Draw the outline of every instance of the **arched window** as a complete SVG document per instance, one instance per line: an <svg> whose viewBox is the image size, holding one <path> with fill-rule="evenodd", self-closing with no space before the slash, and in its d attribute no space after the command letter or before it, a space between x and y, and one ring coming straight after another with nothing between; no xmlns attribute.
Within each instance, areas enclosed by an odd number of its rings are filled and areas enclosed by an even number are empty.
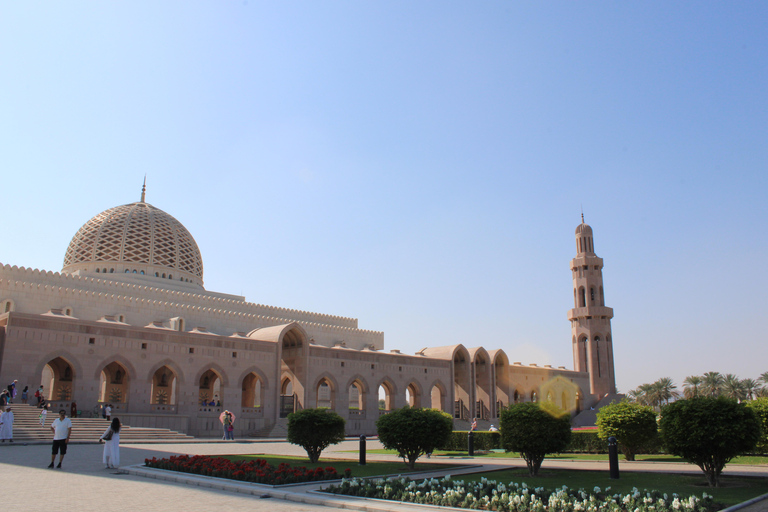
<svg viewBox="0 0 768 512"><path fill-rule="evenodd" d="M579 307L584 307L586 306L586 302L585 289L584 287L580 287L579 291L580 295Z"/></svg>
<svg viewBox="0 0 768 512"><path fill-rule="evenodd" d="M590 296L591 304L594 305L595 301L595 291L594 287L591 287L590 290Z"/></svg>
<svg viewBox="0 0 768 512"><path fill-rule="evenodd" d="M600 351L599 347L600 337L596 335L594 339L595 343L595 349L598 377L602 376L601 375L601 368Z"/></svg>

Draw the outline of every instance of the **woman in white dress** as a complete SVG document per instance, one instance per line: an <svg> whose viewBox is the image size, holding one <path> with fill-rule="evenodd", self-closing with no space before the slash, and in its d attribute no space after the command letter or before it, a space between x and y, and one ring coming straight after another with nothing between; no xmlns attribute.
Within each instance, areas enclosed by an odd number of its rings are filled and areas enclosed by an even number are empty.
<svg viewBox="0 0 768 512"><path fill-rule="evenodd" d="M4 443L7 438L13 444L13 431L14 415L12 411L10 406L6 407L6 412L0 414L0 439Z"/></svg>
<svg viewBox="0 0 768 512"><path fill-rule="evenodd" d="M103 454L103 462L107 468L118 468L120 463L119 448L119 442L121 426L119 419L114 417L109 427L100 438L100 441L105 443Z"/></svg>

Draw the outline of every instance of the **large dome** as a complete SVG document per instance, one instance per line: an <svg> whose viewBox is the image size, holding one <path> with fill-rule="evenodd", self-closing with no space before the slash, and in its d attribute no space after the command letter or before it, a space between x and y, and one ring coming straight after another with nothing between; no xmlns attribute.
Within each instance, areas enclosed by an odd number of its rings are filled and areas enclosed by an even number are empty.
<svg viewBox="0 0 768 512"><path fill-rule="evenodd" d="M102 273L126 273L193 283L203 286L203 267L201 254L195 240L186 228L171 215L141 200L135 203L114 207L95 216L79 229L70 243L65 255L62 272L83 274Z"/></svg>

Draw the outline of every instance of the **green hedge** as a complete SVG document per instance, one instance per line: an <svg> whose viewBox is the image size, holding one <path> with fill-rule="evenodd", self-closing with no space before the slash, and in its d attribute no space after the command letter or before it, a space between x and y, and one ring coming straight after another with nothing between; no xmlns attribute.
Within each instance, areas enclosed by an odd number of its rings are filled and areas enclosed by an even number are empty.
<svg viewBox="0 0 768 512"><path fill-rule="evenodd" d="M474 431L474 449L478 451L488 451L492 449L497 449L501 448L501 439L500 432L478 431ZM468 431L453 431L446 445L438 449L449 451L460 451L464 452L468 451Z"/></svg>
<svg viewBox="0 0 768 512"><path fill-rule="evenodd" d="M573 431L569 445L566 449L564 453L608 453L608 442L598 437L597 431ZM665 453L660 440L657 439L644 445L638 453L647 454L654 454Z"/></svg>
<svg viewBox="0 0 768 512"><path fill-rule="evenodd" d="M608 442L598 437L597 431L573 431L570 443L563 453L608 453ZM474 431L474 447L476 451L488 451L492 449L502 449L500 432ZM468 452L468 431L453 431L446 445L440 447L439 450ZM639 453L648 454L665 453L659 440L646 444Z"/></svg>

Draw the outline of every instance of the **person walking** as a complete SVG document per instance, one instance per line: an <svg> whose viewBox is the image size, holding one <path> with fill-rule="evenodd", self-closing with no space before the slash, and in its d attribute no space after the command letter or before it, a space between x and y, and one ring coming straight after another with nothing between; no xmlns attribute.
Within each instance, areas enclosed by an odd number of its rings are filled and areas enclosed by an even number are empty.
<svg viewBox="0 0 768 512"><path fill-rule="evenodd" d="M29 387L27 386L25 386L23 390L21 395L21 399L23 404L27 404L28 402L28 391Z"/></svg>
<svg viewBox="0 0 768 512"><path fill-rule="evenodd" d="M106 469L114 468L118 468L120 463L119 444L121 425L119 418L115 417L111 422L110 426L99 439L99 443L104 442L103 461Z"/></svg>
<svg viewBox="0 0 768 512"><path fill-rule="evenodd" d="M57 468L61 468L63 459L66 453L69 440L71 436L72 428L72 424L70 419L66 417L66 411L62 408L59 412L59 418L58 418L52 422L51 429L54 434L52 449L51 463L49 464L48 468L54 468L54 463L56 455L60 453Z"/></svg>
<svg viewBox="0 0 768 512"><path fill-rule="evenodd" d="M470 431L475 431L477 428L477 419L475 416L472 421Z"/></svg>
<svg viewBox="0 0 768 512"><path fill-rule="evenodd" d="M37 406L41 408L41 405L44 400L44 388L41 384L38 389L35 393L35 397L37 398Z"/></svg>
<svg viewBox="0 0 768 512"><path fill-rule="evenodd" d="M224 435L223 438L225 440L234 440L234 428L233 424L235 419L235 417L230 411L226 410L220 415L220 420L223 426Z"/></svg>
<svg viewBox="0 0 768 512"><path fill-rule="evenodd" d="M105 417L107 421L111 420L111 415L112 409L111 404L107 404L105 408Z"/></svg>
<svg viewBox="0 0 768 512"><path fill-rule="evenodd" d="M41 411L39 415L39 425L44 426L46 419L48 411L48 407L47 403L42 409L41 407Z"/></svg>
<svg viewBox="0 0 768 512"><path fill-rule="evenodd" d="M5 412L0 415L0 442L4 443L6 439L11 443L13 443L13 431L14 415L12 411L10 406L7 406Z"/></svg>

